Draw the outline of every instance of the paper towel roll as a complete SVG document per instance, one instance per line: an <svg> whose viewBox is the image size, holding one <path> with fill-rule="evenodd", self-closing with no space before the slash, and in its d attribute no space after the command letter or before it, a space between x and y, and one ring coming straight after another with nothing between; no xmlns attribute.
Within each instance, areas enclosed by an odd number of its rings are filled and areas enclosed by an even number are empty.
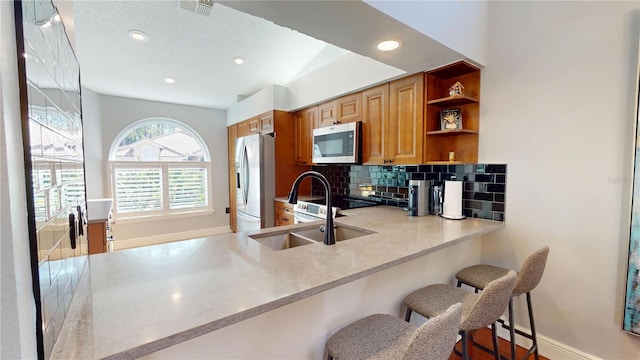
<svg viewBox="0 0 640 360"><path fill-rule="evenodd" d="M455 219L460 219L465 217L462 214L462 181L445 181L444 197L443 206L443 211L442 216L446 218Z"/></svg>

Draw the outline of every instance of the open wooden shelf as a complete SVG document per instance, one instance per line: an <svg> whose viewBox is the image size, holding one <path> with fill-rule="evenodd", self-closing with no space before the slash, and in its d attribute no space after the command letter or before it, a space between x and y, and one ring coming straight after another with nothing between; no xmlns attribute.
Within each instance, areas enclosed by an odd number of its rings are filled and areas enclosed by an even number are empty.
<svg viewBox="0 0 640 360"><path fill-rule="evenodd" d="M480 80L480 68L463 61L462 61L429 71L425 75L425 110L424 114L425 126L424 151L423 158L426 163L449 164L478 162L479 126ZM458 108L460 112L463 129L441 129L441 111L454 108ZM449 88L458 81L464 86L464 96L449 96ZM447 161L451 151L455 154L455 162Z"/></svg>
<svg viewBox="0 0 640 360"><path fill-rule="evenodd" d="M428 130L427 135L451 135L470 134L478 134L478 130L466 129L453 129L451 130L441 130L429 131Z"/></svg>
<svg viewBox="0 0 640 360"><path fill-rule="evenodd" d="M441 98L428 101L426 105L434 105L442 107L447 107L458 106L468 104L477 103L480 101L474 97L466 96L451 96L449 97Z"/></svg>

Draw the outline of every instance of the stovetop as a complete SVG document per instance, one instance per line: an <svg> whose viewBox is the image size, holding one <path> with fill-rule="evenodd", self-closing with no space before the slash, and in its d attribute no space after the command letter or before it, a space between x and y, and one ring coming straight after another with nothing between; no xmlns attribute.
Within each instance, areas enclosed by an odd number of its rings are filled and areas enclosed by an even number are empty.
<svg viewBox="0 0 640 360"><path fill-rule="evenodd" d="M341 197L333 197L332 200L332 206L340 209L345 210L366 207L375 206L380 205L380 203L373 201L355 198ZM306 201L308 202L316 204L324 205L326 199L318 199L314 200Z"/></svg>

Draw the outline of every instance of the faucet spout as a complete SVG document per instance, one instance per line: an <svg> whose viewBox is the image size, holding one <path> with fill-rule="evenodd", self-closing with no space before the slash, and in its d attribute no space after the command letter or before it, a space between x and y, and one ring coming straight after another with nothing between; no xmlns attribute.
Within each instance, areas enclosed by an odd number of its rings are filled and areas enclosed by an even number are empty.
<svg viewBox="0 0 640 360"><path fill-rule="evenodd" d="M298 188L301 181L307 177L312 177L317 179L322 183L325 190L325 203L327 208L326 221L324 226L325 230L323 236L323 243L326 245L331 245L335 244L335 238L333 222L333 212L331 204L332 204L331 189L329 182L324 175L316 171L307 171L297 177L293 184L287 201L291 204L296 204L298 196Z"/></svg>

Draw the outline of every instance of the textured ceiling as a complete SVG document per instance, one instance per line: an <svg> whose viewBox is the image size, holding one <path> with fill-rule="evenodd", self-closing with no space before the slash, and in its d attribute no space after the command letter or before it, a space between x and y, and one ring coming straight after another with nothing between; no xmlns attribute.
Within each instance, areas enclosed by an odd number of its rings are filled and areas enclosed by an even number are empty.
<svg viewBox="0 0 640 360"><path fill-rule="evenodd" d="M423 34L357 0L335 1L313 0L281 1L215 1L210 17L183 10L180 6L196 0L117 1L103 0L74 0L71 27L77 56L80 62L82 85L98 93L189 105L226 109L239 97L250 95L273 84L287 86L292 80L349 54L367 61L366 57L379 61L381 71L392 66L409 74L426 70L461 59L461 55ZM400 38L404 45L397 51L385 53L375 50L375 43L388 37ZM146 42L136 43L127 36L131 29L144 31L150 38ZM234 64L233 59L238 56L245 58L243 66ZM166 77L174 77L176 82L170 85L162 81ZM372 74L372 84L383 80Z"/></svg>
<svg viewBox="0 0 640 360"><path fill-rule="evenodd" d="M249 95L272 84L285 85L296 77L345 55L347 51L292 30L275 25L271 22L215 3L210 16L199 15L180 8L179 1L85 1L74 2L74 16L76 51L81 67L82 85L98 93L214 108L227 108L240 95ZM144 31L149 39L141 43L132 41L127 34L132 29ZM245 59L244 65L237 65L232 61L237 55ZM166 76L176 78L175 84L166 84L163 80Z"/></svg>

